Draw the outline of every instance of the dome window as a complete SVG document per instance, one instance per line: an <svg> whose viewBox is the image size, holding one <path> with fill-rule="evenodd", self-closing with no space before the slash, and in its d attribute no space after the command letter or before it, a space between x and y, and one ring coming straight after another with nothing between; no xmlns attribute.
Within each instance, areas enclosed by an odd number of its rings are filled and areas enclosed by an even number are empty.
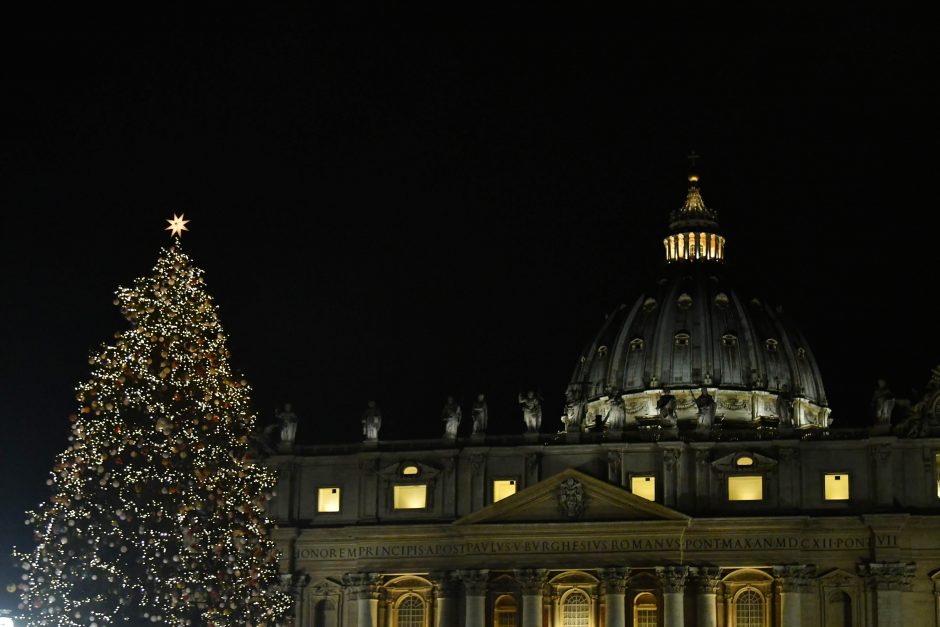
<svg viewBox="0 0 940 627"><path fill-rule="evenodd" d="M608 348L606 345L603 345L599 347L597 351L598 355L603 356L607 354Z"/></svg>
<svg viewBox="0 0 940 627"><path fill-rule="evenodd" d="M686 293L682 293L677 300L677 304L680 309L687 310L692 307L692 299L690 295Z"/></svg>
<svg viewBox="0 0 940 627"><path fill-rule="evenodd" d="M770 338L765 341L766 349L769 352L777 352L779 343L776 339Z"/></svg>
<svg viewBox="0 0 940 627"><path fill-rule="evenodd" d="M735 347L737 344L737 337L733 334L727 333L721 336L722 345L726 347Z"/></svg>
<svg viewBox="0 0 940 627"><path fill-rule="evenodd" d="M644 350L644 340L640 338L634 338L630 343L630 352L640 352Z"/></svg>
<svg viewBox="0 0 940 627"><path fill-rule="evenodd" d="M727 294L720 292L715 297L714 302L715 306L721 309L726 309L730 304L730 300Z"/></svg>
<svg viewBox="0 0 940 627"><path fill-rule="evenodd" d="M754 461L753 457L745 454L738 457L735 461L735 465L738 467L749 467L754 465Z"/></svg>
<svg viewBox="0 0 940 627"><path fill-rule="evenodd" d="M680 347L689 347L690 334L684 332L680 332L675 335L675 346Z"/></svg>
<svg viewBox="0 0 940 627"><path fill-rule="evenodd" d="M805 348L801 347L797 347L797 356L800 358L806 358L806 352Z"/></svg>
<svg viewBox="0 0 940 627"><path fill-rule="evenodd" d="M409 476L417 476L419 473L419 468L415 465L405 465L402 470L402 475Z"/></svg>
<svg viewBox="0 0 940 627"><path fill-rule="evenodd" d="M643 304L643 310L646 312L651 312L656 308L657 304L656 300L652 297L648 297Z"/></svg>

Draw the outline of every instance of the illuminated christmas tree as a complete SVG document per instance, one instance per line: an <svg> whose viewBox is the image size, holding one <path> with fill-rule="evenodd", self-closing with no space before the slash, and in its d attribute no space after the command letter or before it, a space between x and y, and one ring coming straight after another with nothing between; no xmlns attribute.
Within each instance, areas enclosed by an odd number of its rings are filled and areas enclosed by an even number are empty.
<svg viewBox="0 0 940 627"><path fill-rule="evenodd" d="M24 570L21 592L23 617L28 625L82 626L145 625L273 626L286 623L289 598L278 589L277 552L267 533L270 523L263 510L275 482L271 472L250 460L249 439L255 419L249 406L250 388L245 380L231 370L225 335L200 271L180 248L179 237L187 222L175 216L171 224L175 244L162 251L151 276L137 279L131 288L119 288L116 301L130 326L90 359L92 377L76 389L80 408L73 421L70 445L58 457L51 476L52 497L28 516L38 545L31 553L15 553Z"/></svg>

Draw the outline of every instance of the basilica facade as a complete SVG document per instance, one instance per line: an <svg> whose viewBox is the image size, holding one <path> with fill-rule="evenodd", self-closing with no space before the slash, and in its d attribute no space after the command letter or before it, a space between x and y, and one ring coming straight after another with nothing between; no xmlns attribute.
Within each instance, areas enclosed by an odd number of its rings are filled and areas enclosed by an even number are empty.
<svg viewBox="0 0 940 627"><path fill-rule="evenodd" d="M684 204L670 216L664 276L630 306L613 312L575 365L559 433L546 433L537 394L519 396L526 431L515 436L486 435L486 400L479 398L468 415L474 433L459 437L460 407L447 404L444 435L424 441L382 441L380 413L374 405L363 415L364 443L293 447L293 431L266 461L278 471L279 486L270 511L278 524L273 534L281 549L283 580L295 596L296 625L306 627L721 627L823 626L827 627L940 626L940 370L933 374L925 397L905 408L886 392L877 396L870 429L833 428L819 368L799 329L775 307L736 290L724 273L725 242L715 212L706 206L693 173Z"/></svg>

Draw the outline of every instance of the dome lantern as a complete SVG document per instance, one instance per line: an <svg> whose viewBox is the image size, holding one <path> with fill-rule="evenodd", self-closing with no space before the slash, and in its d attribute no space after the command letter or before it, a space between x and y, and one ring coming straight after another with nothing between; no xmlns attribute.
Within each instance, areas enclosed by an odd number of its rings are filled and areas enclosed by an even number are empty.
<svg viewBox="0 0 940 627"><path fill-rule="evenodd" d="M719 226L716 212L705 205L699 186L700 176L693 170L688 176L689 187L684 205L670 214L669 235L663 240L667 263L696 262L722 262L724 258L725 239L719 232ZM694 163L697 156L693 153L689 158Z"/></svg>

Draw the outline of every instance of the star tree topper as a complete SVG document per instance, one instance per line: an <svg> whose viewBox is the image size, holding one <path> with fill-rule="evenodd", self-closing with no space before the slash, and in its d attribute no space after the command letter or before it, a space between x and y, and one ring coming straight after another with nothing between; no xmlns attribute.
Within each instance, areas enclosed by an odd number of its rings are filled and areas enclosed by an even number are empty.
<svg viewBox="0 0 940 627"><path fill-rule="evenodd" d="M171 235L177 237L181 237L183 231L188 231L188 229L185 225L191 220L184 220L184 213L178 216L174 213L172 220L166 220L170 225L165 230L171 231Z"/></svg>

